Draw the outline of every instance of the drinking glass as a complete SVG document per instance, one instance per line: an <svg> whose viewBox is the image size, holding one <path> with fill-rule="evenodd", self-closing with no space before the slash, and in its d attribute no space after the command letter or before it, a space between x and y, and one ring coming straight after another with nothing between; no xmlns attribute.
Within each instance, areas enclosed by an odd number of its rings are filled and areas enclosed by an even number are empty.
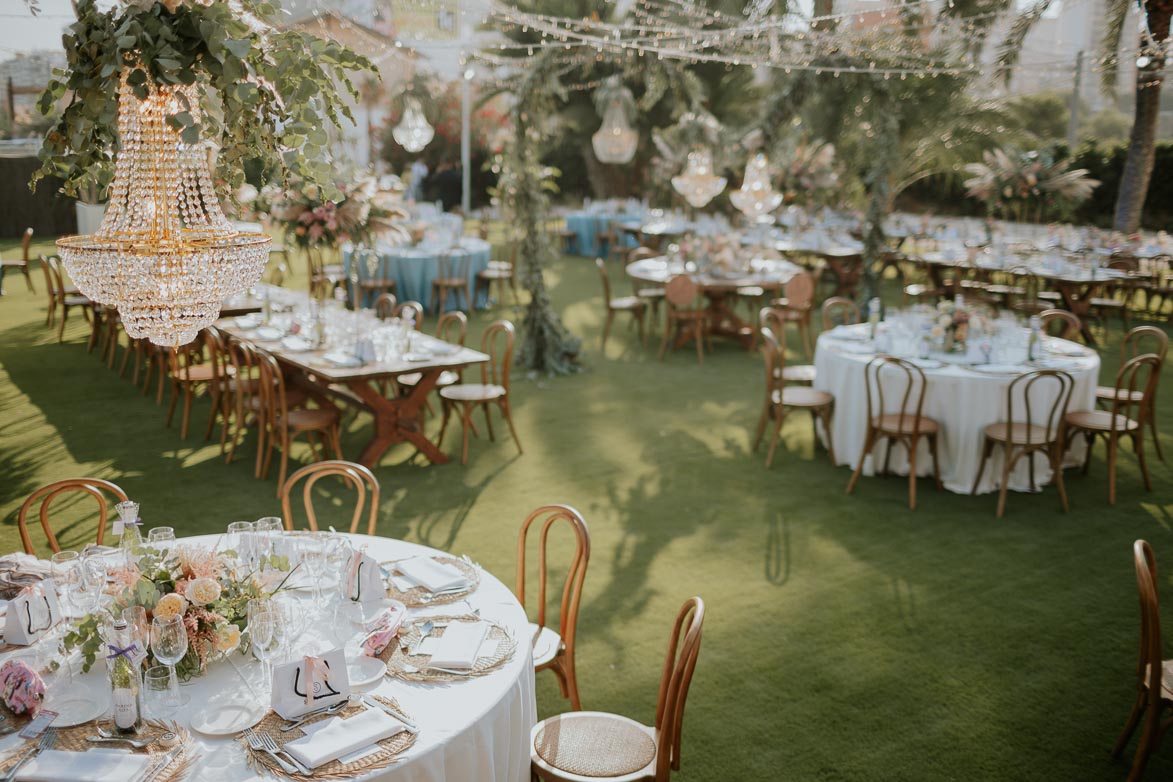
<svg viewBox="0 0 1173 782"><path fill-rule="evenodd" d="M144 672L144 698L147 714L151 719L160 719L170 715L170 707L168 701L169 697L171 672L168 667L161 665L148 667Z"/></svg>
<svg viewBox="0 0 1173 782"><path fill-rule="evenodd" d="M149 644L151 625L147 617L147 612L144 606L135 605L126 607L121 611L121 618L126 621L133 634L133 640L141 645L144 653L147 649Z"/></svg>
<svg viewBox="0 0 1173 782"><path fill-rule="evenodd" d="M80 589L76 592L74 597L77 607L82 614L89 614L97 610L101 604L107 581L108 568L106 559L96 554L91 554L82 557L79 566Z"/></svg>
<svg viewBox="0 0 1173 782"><path fill-rule="evenodd" d="M316 610L322 610L323 591L322 584L326 572L328 561L328 540L325 534L314 532L302 536L299 542L299 554L301 563L311 583L312 589L312 602Z"/></svg>
<svg viewBox="0 0 1173 782"><path fill-rule="evenodd" d="M258 539L262 540L266 556L288 556L282 545L282 533L284 529L282 518L270 516L258 519L253 525Z"/></svg>
<svg viewBox="0 0 1173 782"><path fill-rule="evenodd" d="M238 561L251 567L254 563L255 533L255 526L253 522L247 521L235 521L228 525L226 543L229 549L235 552Z"/></svg>
<svg viewBox="0 0 1173 782"><path fill-rule="evenodd" d="M277 632L275 619L270 601L266 597L249 601L247 608L247 622L246 631L248 632L252 651L255 657L261 662L263 679L265 683L271 683L271 676L269 668L269 662L275 649Z"/></svg>
<svg viewBox="0 0 1173 782"><path fill-rule="evenodd" d="M59 602L66 617L72 617L71 606L74 595L80 590L81 577L80 556L79 552L66 550L54 553L51 559L51 572Z"/></svg>
<svg viewBox="0 0 1173 782"><path fill-rule="evenodd" d="M173 544L176 538L173 527L161 526L152 528L148 534L148 542L156 549L164 552L168 551Z"/></svg>
<svg viewBox="0 0 1173 782"><path fill-rule="evenodd" d="M169 668L169 679L167 704L169 708L176 709L184 704L189 699L179 692L175 667L184 657L188 650L188 636L182 616L155 616L152 621L151 632L151 648L157 660Z"/></svg>
<svg viewBox="0 0 1173 782"><path fill-rule="evenodd" d="M333 574L338 595L338 600L342 601L344 597L343 592L345 580L344 574L352 554L353 550L347 539L339 533L327 534L326 543L327 573Z"/></svg>

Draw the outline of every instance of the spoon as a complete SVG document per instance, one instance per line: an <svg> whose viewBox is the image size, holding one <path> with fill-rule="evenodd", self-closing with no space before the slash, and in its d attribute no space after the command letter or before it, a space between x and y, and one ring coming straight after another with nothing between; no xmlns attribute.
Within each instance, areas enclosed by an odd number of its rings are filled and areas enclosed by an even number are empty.
<svg viewBox="0 0 1173 782"><path fill-rule="evenodd" d="M416 656L422 643L430 634L435 628L434 622L429 620L423 623L420 627L420 636L413 649L409 654L411 656Z"/></svg>
<svg viewBox="0 0 1173 782"><path fill-rule="evenodd" d="M452 669L432 666L428 666L421 668L415 666L404 664L398 670L408 674L417 674L424 672L432 671L446 673L453 675L466 676L470 676L475 672L470 669L468 670Z"/></svg>

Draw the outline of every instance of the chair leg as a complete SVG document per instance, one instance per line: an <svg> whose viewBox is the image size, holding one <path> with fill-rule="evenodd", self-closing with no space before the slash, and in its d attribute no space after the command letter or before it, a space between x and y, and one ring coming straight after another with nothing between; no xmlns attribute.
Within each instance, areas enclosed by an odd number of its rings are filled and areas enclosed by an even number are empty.
<svg viewBox="0 0 1173 782"><path fill-rule="evenodd" d="M172 390L166 422L166 427L169 428L172 422L175 409L178 399L177 383L173 381L172 386Z"/></svg>
<svg viewBox="0 0 1173 782"><path fill-rule="evenodd" d="M696 344L698 360L698 364L703 365L704 349L704 345L703 341L704 337L701 321L699 319L694 322L694 332Z"/></svg>
<svg viewBox="0 0 1173 782"><path fill-rule="evenodd" d="M1140 782L1151 753L1155 739L1155 734L1159 734L1159 715L1148 713L1145 717L1141 735L1134 757L1133 765L1128 778L1128 782Z"/></svg>
<svg viewBox="0 0 1173 782"><path fill-rule="evenodd" d="M930 446L930 452L932 460L934 480L938 491L942 490L943 486L940 475L939 462L939 451L938 434L929 435L928 441Z"/></svg>
<svg viewBox="0 0 1173 782"><path fill-rule="evenodd" d="M486 423L487 431L490 441L495 442L495 435L492 427L490 406L486 404L481 405Z"/></svg>
<svg viewBox="0 0 1173 782"><path fill-rule="evenodd" d="M1156 426L1156 418L1155 411L1149 410L1148 423L1152 439L1159 460L1164 464L1165 461Z"/></svg>
<svg viewBox="0 0 1173 782"><path fill-rule="evenodd" d="M1129 742L1146 708L1146 701L1144 693L1140 693L1135 701L1129 716L1123 729L1111 751L1111 757L1119 757Z"/></svg>
<svg viewBox="0 0 1173 782"><path fill-rule="evenodd" d="M65 328L69 310L69 306L62 306L62 312L61 319L58 330L58 339L59 343L63 341L63 333Z"/></svg>
<svg viewBox="0 0 1173 782"><path fill-rule="evenodd" d="M194 395L193 383L187 382L183 384L184 392L184 405L182 422L181 427L181 439L186 439L190 418L191 409Z"/></svg>
<svg viewBox="0 0 1173 782"><path fill-rule="evenodd" d="M342 451L340 441L340 426L334 426L330 431L330 438L332 443L336 458L341 461L343 460Z"/></svg>
<svg viewBox="0 0 1173 782"><path fill-rule="evenodd" d="M1069 512L1069 508L1063 476L1063 456L1057 445L1051 449L1050 456L1052 469L1053 481L1056 485L1058 490L1061 502L1061 506L1064 512Z"/></svg>
<svg viewBox="0 0 1173 782"><path fill-rule="evenodd" d="M463 465L467 463L469 443L469 436L472 426L471 417L472 409L470 404L463 404L461 413L462 417L462 451L461 464Z"/></svg>
<svg viewBox="0 0 1173 782"><path fill-rule="evenodd" d="M909 472L909 506L910 510L915 510L916 504L917 474L917 459L919 447L919 438L913 436L908 444Z"/></svg>
<svg viewBox="0 0 1173 782"><path fill-rule="evenodd" d="M647 308L645 307L635 311L637 312L638 330L641 346L646 346L646 322Z"/></svg>
<svg viewBox="0 0 1173 782"><path fill-rule="evenodd" d="M832 422L834 413L833 404L823 408L822 415L827 442L827 450L832 466L836 466L836 461L833 442Z"/></svg>
<svg viewBox="0 0 1173 782"><path fill-rule="evenodd" d="M519 454L523 453L523 449L516 431L512 418L509 403L507 398L500 401L500 406L503 415L509 427L512 436L518 449Z"/></svg>
<svg viewBox="0 0 1173 782"><path fill-rule="evenodd" d="M287 430L282 430L281 454L281 458L277 483L277 494L279 498L287 472L288 459L290 443L291 439Z"/></svg>
<svg viewBox="0 0 1173 782"><path fill-rule="evenodd" d="M1011 445L1007 444L1003 448L1003 465L999 495L999 500L996 514L998 518L1003 518L1010 476L1013 467L1021 453L1012 456L1013 450ZM1033 457L1029 453L1028 458Z"/></svg>
<svg viewBox="0 0 1173 782"><path fill-rule="evenodd" d="M1116 485L1116 461L1118 446L1118 435L1114 432L1108 436L1108 461L1109 483L1109 501L1110 505L1115 505Z"/></svg>
<svg viewBox="0 0 1173 782"><path fill-rule="evenodd" d="M35 289L31 278L30 271L28 264L26 263L24 267L22 267L23 274L25 278L27 287L29 292L35 294Z"/></svg>
<svg viewBox="0 0 1173 782"><path fill-rule="evenodd" d="M987 437L984 439L981 460L979 466L979 470L975 478L971 492L971 496L975 495L978 487L984 474L987 462L991 454L995 442Z"/></svg>
<svg viewBox="0 0 1173 782"><path fill-rule="evenodd" d="M781 429L785 418L785 411L780 408L774 409L774 425L770 434L770 443L767 455L766 464L767 470L771 466L773 457L779 441Z"/></svg>
<svg viewBox="0 0 1173 782"><path fill-rule="evenodd" d="M443 414L441 427L436 440L437 446L442 446L444 436L449 420L452 409L452 403L445 401L442 402Z"/></svg>
<svg viewBox="0 0 1173 782"><path fill-rule="evenodd" d="M614 317L614 310L608 308L607 314L602 335L600 348L601 352L605 353L605 346L612 324Z"/></svg>
<svg viewBox="0 0 1173 782"><path fill-rule="evenodd" d="M753 445L753 451L757 451L760 446L765 429L767 421L770 415L771 405L768 398L766 403L758 420L755 430Z"/></svg>
<svg viewBox="0 0 1173 782"><path fill-rule="evenodd" d="M670 310L666 318L666 320L663 338L661 344L658 355L658 360L663 360L665 356L669 342L671 333L673 329L674 321Z"/></svg>
<svg viewBox="0 0 1173 782"><path fill-rule="evenodd" d="M1132 433L1133 449L1137 457L1147 491L1152 492L1152 487L1151 477L1148 470L1144 451L1143 440L1143 426Z"/></svg>
<svg viewBox="0 0 1173 782"><path fill-rule="evenodd" d="M875 436L875 430L869 426L865 438L865 442L860 454L856 467L849 481L846 491L847 494L851 494L861 474L865 459L870 453L874 446Z"/></svg>

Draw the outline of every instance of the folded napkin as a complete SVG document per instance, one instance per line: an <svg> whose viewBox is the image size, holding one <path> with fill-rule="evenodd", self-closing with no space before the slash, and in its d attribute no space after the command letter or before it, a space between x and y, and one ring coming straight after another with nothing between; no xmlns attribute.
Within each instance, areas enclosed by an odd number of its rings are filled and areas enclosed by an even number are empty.
<svg viewBox="0 0 1173 782"><path fill-rule="evenodd" d="M446 668L471 669L479 656L479 651L487 636L490 626L485 622L451 622L441 636L427 639L418 653L430 655L430 665Z"/></svg>
<svg viewBox="0 0 1173 782"><path fill-rule="evenodd" d="M313 349L313 344L308 340L302 337L294 335L286 337L281 341L281 346L285 349L291 352L306 352Z"/></svg>
<svg viewBox="0 0 1173 782"><path fill-rule="evenodd" d="M280 329L270 326L262 326L256 330L256 338L263 341L268 341L279 340L284 336L284 332Z"/></svg>
<svg viewBox="0 0 1173 782"><path fill-rule="evenodd" d="M263 322L263 316L259 313L251 313L246 315L237 317L234 320L238 328L247 329L253 328L259 325Z"/></svg>
<svg viewBox="0 0 1173 782"><path fill-rule="evenodd" d="M431 592L435 592L468 585L468 581L462 573L454 567L440 563L429 557L414 557L397 563L396 567L399 572L415 585L422 587Z"/></svg>
<svg viewBox="0 0 1173 782"><path fill-rule="evenodd" d="M118 750L95 749L84 752L45 750L28 762L16 775L17 782L123 782L136 778L146 767L150 760L149 756Z"/></svg>
<svg viewBox="0 0 1173 782"><path fill-rule="evenodd" d="M312 734L285 744L283 749L308 767L315 768L406 730L403 724L382 710L368 709L348 719L334 717L321 723L324 727L315 730Z"/></svg>
<svg viewBox="0 0 1173 782"><path fill-rule="evenodd" d="M842 340L865 340L869 339L869 331L866 324L847 324L843 325L837 325L830 330L829 335L832 338Z"/></svg>
<svg viewBox="0 0 1173 782"><path fill-rule="evenodd" d="M333 351L324 355L323 359L330 364L340 367L357 367L362 366L363 362L357 357L351 354L339 351Z"/></svg>

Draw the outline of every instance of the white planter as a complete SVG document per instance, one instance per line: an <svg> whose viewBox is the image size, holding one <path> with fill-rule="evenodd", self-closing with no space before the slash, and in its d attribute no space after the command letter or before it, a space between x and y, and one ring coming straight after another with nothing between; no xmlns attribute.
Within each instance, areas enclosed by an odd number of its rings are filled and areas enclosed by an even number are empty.
<svg viewBox="0 0 1173 782"><path fill-rule="evenodd" d="M78 234L83 235L90 235L96 233L100 226L106 212L106 204L90 204L78 201L75 204Z"/></svg>

